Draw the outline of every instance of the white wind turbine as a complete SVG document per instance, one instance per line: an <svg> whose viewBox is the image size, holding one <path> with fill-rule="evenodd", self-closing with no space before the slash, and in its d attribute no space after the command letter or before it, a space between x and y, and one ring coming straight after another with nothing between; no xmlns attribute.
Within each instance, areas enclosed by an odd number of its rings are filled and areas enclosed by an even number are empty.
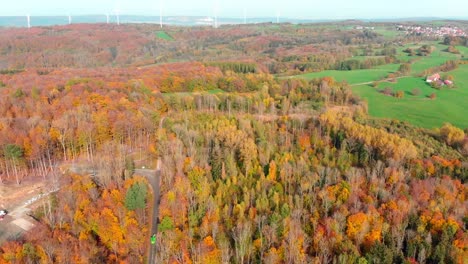
<svg viewBox="0 0 468 264"><path fill-rule="evenodd" d="M164 27L163 26L163 0L160 0L159 4L160 18L160 28Z"/></svg>
<svg viewBox="0 0 468 264"><path fill-rule="evenodd" d="M31 19L29 14L27 14L26 18L27 16L27 24L28 28L31 28Z"/></svg>
<svg viewBox="0 0 468 264"><path fill-rule="evenodd" d="M117 9L116 8L115 12L117 23L117 25L120 25L120 21L119 10Z"/></svg>
<svg viewBox="0 0 468 264"><path fill-rule="evenodd" d="M120 25L120 4L119 1L114 9L114 13L116 17L117 23L117 25Z"/></svg>
<svg viewBox="0 0 468 264"><path fill-rule="evenodd" d="M68 22L70 26L72 23L72 17L69 13L68 18Z"/></svg>
<svg viewBox="0 0 468 264"><path fill-rule="evenodd" d="M282 1L278 0L276 2L276 23L280 24L278 23L280 23L281 9L281 2Z"/></svg>
<svg viewBox="0 0 468 264"><path fill-rule="evenodd" d="M218 0L215 0L214 3L214 28L218 28L218 13L219 5Z"/></svg>
<svg viewBox="0 0 468 264"><path fill-rule="evenodd" d="M108 13L106 15L106 23L109 24L110 22L110 17Z"/></svg>
<svg viewBox="0 0 468 264"><path fill-rule="evenodd" d="M120 25L120 17L119 12L117 9L115 12L115 16L117 19L117 25Z"/></svg>
<svg viewBox="0 0 468 264"><path fill-rule="evenodd" d="M247 24L247 11L245 7L244 7L243 11L244 25Z"/></svg>

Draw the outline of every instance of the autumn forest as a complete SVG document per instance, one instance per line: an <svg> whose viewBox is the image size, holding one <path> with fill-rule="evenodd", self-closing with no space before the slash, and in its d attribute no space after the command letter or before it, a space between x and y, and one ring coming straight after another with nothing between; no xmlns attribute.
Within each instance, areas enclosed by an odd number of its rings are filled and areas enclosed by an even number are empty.
<svg viewBox="0 0 468 264"><path fill-rule="evenodd" d="M299 78L301 74L329 71L343 72L398 65L393 78L404 76L405 63L398 54L404 45L420 41L440 41L431 35L390 36L378 31L344 28L344 22L308 25L273 24L209 27L167 27L161 39L158 26L146 24L109 25L103 24L77 24L65 26L24 28L0 28L0 184L1 190L18 190L40 183L44 194L22 216L35 226L16 235L6 236L9 224L14 224L23 200L0 203L0 208L10 211L0 223L0 263L211 263L468 263L468 123L463 128L449 123L430 130L398 119L370 117L368 101L355 94L349 81L333 77ZM445 39L450 46L468 47L468 38ZM447 72L468 63L462 57ZM393 28L392 23L375 23L372 27Z"/></svg>

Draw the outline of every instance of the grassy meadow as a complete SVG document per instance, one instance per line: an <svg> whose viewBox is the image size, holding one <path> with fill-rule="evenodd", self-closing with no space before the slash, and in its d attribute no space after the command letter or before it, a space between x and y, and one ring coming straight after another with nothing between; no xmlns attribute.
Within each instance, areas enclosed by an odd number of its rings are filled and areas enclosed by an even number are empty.
<svg viewBox="0 0 468 264"><path fill-rule="evenodd" d="M456 70L449 73L455 77L456 88L443 88L440 90L435 89L426 84L423 78L413 77L401 78L395 83L382 82L375 88L368 85L361 85L352 87L353 92L368 101L369 113L372 117L396 119L406 121L421 127L430 128L440 127L445 122L449 122L461 128L468 128L468 65L464 65ZM404 91L404 97L400 98L384 95L378 91L390 86L395 91ZM412 95L412 90L416 88L420 90L420 94L416 96ZM427 97L432 93L436 93L436 99L432 100Z"/></svg>
<svg viewBox="0 0 468 264"><path fill-rule="evenodd" d="M168 40L170 41L174 40L172 36L170 36L167 32L163 31L159 31L157 32L156 33L156 37L164 40Z"/></svg>
<svg viewBox="0 0 468 264"><path fill-rule="evenodd" d="M390 73L392 73L398 70L399 64L389 64L376 67L372 69L357 70L351 71L344 71L330 70L319 72L303 74L304 75L294 76L307 79L323 78L322 77L330 76L334 77L338 81L346 81L350 84L353 85L361 83L369 82L380 79L386 76Z"/></svg>
<svg viewBox="0 0 468 264"><path fill-rule="evenodd" d="M449 60L456 60L468 55L468 47L456 47L461 54L453 54L445 51L448 46L435 42L428 42L436 49L428 56L409 56L402 51L409 47L417 48L426 43L416 43L403 46L397 49L397 58L403 61L411 62L411 71L410 76L401 78L393 83L381 81L377 87L373 87L369 83L381 79L385 76L398 70L400 64L390 64L362 70L346 71L340 71L330 70L294 76L300 78L311 79L331 76L340 81L347 81L352 87L353 92L368 102L369 113L372 117L397 119L409 122L415 125L427 128L441 127L446 121L462 128L468 128L468 65L460 65L458 69L441 75L454 75L455 88L449 88L445 87L439 90L433 88L425 82L424 77L417 77L420 73L429 68L441 65ZM387 87L393 88L393 92L404 91L403 99L385 95L379 91ZM411 93L416 87L421 93L415 96ZM433 93L437 96L433 101L428 96Z"/></svg>

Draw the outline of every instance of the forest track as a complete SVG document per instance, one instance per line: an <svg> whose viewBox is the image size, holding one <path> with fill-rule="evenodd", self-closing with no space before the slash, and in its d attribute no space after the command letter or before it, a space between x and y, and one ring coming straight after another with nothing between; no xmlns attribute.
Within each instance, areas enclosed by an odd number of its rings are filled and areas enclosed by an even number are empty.
<svg viewBox="0 0 468 264"><path fill-rule="evenodd" d="M151 187L153 191L153 206L151 223L151 228L150 237L154 235L157 237L158 226L159 222L159 216L160 194L161 170L162 161L160 157L158 157L157 162L156 170L150 171L151 175L147 177L150 183ZM151 241L149 239L148 243L150 248L148 262L150 264L157 263L156 260L157 243L151 245ZM163 129L163 124L166 117L162 117L159 124L159 130ZM134 172L141 172L141 170L137 170Z"/></svg>
<svg viewBox="0 0 468 264"><path fill-rule="evenodd" d="M158 160L157 166L156 170L144 169L136 169L134 174L146 177L148 179L149 185L153 193L153 201L152 210L150 215L152 216L151 221L150 235L148 238L149 247L149 252L148 263L156 263L156 244L151 244L150 238L153 234L157 234L159 214L160 194L160 187L161 163L159 159Z"/></svg>
<svg viewBox="0 0 468 264"><path fill-rule="evenodd" d="M371 84L377 82L389 82L393 79L399 79L411 77L413 76L400 76L400 77L384 79L382 80L378 80L366 82L353 84L349 85L352 87L356 86L365 85Z"/></svg>

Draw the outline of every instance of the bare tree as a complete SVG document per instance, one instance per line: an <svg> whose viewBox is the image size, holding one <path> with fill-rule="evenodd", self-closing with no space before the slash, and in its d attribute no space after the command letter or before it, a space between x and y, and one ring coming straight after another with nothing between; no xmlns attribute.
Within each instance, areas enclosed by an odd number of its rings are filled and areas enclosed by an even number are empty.
<svg viewBox="0 0 468 264"><path fill-rule="evenodd" d="M235 255L236 263L242 264L243 263L250 263L250 256L252 252L252 228L250 222L239 222L236 227L232 228L232 236L235 242Z"/></svg>

